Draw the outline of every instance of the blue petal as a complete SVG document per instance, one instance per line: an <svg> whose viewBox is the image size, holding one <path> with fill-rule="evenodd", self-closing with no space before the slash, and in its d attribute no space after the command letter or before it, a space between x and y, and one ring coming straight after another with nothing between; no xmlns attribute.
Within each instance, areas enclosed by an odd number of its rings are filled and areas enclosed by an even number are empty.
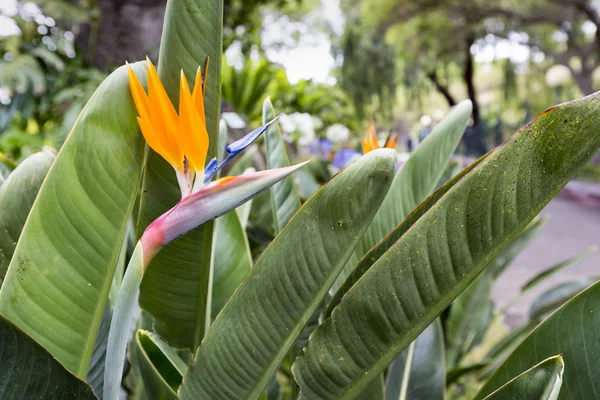
<svg viewBox="0 0 600 400"><path fill-rule="evenodd" d="M205 167L204 172L205 177L210 175L212 177L217 170L216 171L217 163L217 159L213 157Z"/></svg>
<svg viewBox="0 0 600 400"><path fill-rule="evenodd" d="M237 154L252 144L261 134L265 132L268 127L279 118L277 117L260 128L254 130L246 135L240 139L232 143L226 147L226 151L231 154Z"/></svg>
<svg viewBox="0 0 600 400"><path fill-rule="evenodd" d="M313 155L317 156L324 161L328 161L333 150L333 144L330 140L326 139L318 139L311 142L308 146L309 150Z"/></svg>
<svg viewBox="0 0 600 400"><path fill-rule="evenodd" d="M249 146L261 135L266 131L268 127L278 119L278 116L263 126L250 132L240 139L232 143L225 148L228 154L228 155L222 162L217 164L217 160L214 158L206 165L204 173L205 173L204 180L205 185L208 184L217 171L221 169L225 164L242 151Z"/></svg>
<svg viewBox="0 0 600 400"><path fill-rule="evenodd" d="M332 164L335 168L341 169L345 168L349 163L355 160L361 156L361 154L353 149L343 148L336 152L333 159Z"/></svg>

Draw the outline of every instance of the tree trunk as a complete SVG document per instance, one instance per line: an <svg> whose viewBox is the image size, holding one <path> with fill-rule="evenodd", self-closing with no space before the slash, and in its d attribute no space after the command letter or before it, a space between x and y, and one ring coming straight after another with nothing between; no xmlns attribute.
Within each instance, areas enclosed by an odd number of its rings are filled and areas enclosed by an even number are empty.
<svg viewBox="0 0 600 400"><path fill-rule="evenodd" d="M573 71L571 68L571 72L576 83L584 95L588 95L594 92L593 85L593 79L591 71L583 70L579 72Z"/></svg>
<svg viewBox="0 0 600 400"><path fill-rule="evenodd" d="M465 44L464 56L465 58L464 77L465 83L467 87L468 95L472 103L473 111L472 110L473 121L473 125L476 126L479 124L480 118L480 113L479 106L476 95L476 91L474 83L474 67L473 58L470 49L476 39L471 35L467 37Z"/></svg>
<svg viewBox="0 0 600 400"><path fill-rule="evenodd" d="M88 64L103 70L108 70L127 61L132 62L144 59L146 55L155 57L158 53L165 10L166 0L98 0L100 16L96 26L82 28L82 36L83 46Z"/></svg>
<svg viewBox="0 0 600 400"><path fill-rule="evenodd" d="M437 90L441 93L448 103L451 108L457 103L453 97L446 86L443 85L439 80L437 75L437 71L435 69L427 73L428 78L432 81Z"/></svg>

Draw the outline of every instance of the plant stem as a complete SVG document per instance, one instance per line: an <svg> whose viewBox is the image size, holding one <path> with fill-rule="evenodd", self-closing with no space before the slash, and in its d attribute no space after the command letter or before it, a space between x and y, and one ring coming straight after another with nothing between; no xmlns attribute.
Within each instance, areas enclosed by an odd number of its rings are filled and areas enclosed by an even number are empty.
<svg viewBox="0 0 600 400"><path fill-rule="evenodd" d="M120 390L126 352L127 342L129 337L133 311L139 295L139 288L143 277L144 267L143 269L142 245L139 241L136 246L127 268L120 288L111 322L108 339L104 376L104 400L118 400Z"/></svg>

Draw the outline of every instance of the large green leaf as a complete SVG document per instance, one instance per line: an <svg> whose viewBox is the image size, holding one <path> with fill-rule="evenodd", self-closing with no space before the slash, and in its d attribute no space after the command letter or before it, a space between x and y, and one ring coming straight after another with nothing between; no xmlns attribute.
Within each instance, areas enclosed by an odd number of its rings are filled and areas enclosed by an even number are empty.
<svg viewBox="0 0 600 400"><path fill-rule="evenodd" d="M597 346L600 326L600 282L592 286L568 302L540 325L526 338L496 371L484 386L477 398L484 397L518 375L523 365L531 365L540 360L559 353L563 356L566 367L560 399L588 399L597 397L596 393L600 393L600 381L597 376L600 369L600 346Z"/></svg>
<svg viewBox="0 0 600 400"><path fill-rule="evenodd" d="M44 179L56 155L48 150L31 155L20 164L3 184L0 193L0 235L0 283L4 278L27 217Z"/></svg>
<svg viewBox="0 0 600 400"><path fill-rule="evenodd" d="M0 397L4 400L21 400L25 399L64 400L71 399L75 400L96 399L91 387L71 374L41 346L3 317L0 316L0 375Z"/></svg>
<svg viewBox="0 0 600 400"><path fill-rule="evenodd" d="M350 398L357 395L373 379L475 279L482 270L539 212L595 153L600 145L599 93L547 110L491 154L457 183L390 248L346 294L330 316L312 335L302 355L297 358L293 368L295 378L299 382L303 398Z"/></svg>
<svg viewBox="0 0 600 400"><path fill-rule="evenodd" d="M513 379L497 390L486 397L485 400L557 400L561 389L565 366L562 357L559 355L547 359L540 363Z"/></svg>
<svg viewBox="0 0 600 400"><path fill-rule="evenodd" d="M545 270L538 274L533 277L522 286L521 291L526 292L539 285L546 279L554 275L559 272L565 268L577 263L582 260L586 258L597 250L597 246L592 246L587 249L573 257L563 261Z"/></svg>
<svg viewBox="0 0 600 400"><path fill-rule="evenodd" d="M407 215L428 196L434 191L465 130L473 107L468 99L456 106L444 120L440 122L415 151L397 173L389 192L372 222L357 246L355 251L349 260L330 291L334 294L362 257L404 220Z"/></svg>
<svg viewBox="0 0 600 400"><path fill-rule="evenodd" d="M112 309L109 303L107 304L101 321L89 366L87 376L87 381L92 387L97 396L101 399L103 398L104 375L106 354L110 324L112 316Z"/></svg>
<svg viewBox="0 0 600 400"><path fill-rule="evenodd" d="M561 306L576 295L599 280L598 278L582 278L580 279L563 283L551 288L544 292L533 301L529 313L530 320L538 320Z"/></svg>
<svg viewBox="0 0 600 400"><path fill-rule="evenodd" d="M334 308L341 300L343 296L371 267L385 252L409 230L415 223L421 217L432 207L436 204L438 200L460 181L466 175L487 157L486 154L468 166L450 180L442 187L424 201L383 239L366 254L360 261L332 298L324 314L326 318L330 315Z"/></svg>
<svg viewBox="0 0 600 400"><path fill-rule="evenodd" d="M491 299L491 292L494 281L491 273L491 269L486 269L483 273L476 278L452 303L448 317L446 321L446 338L447 342L446 357L449 368L457 367L461 360L476 343L476 340L482 331L485 333L491 321L491 311L493 307Z"/></svg>
<svg viewBox="0 0 600 400"><path fill-rule="evenodd" d="M269 191L271 198L271 204L275 228L275 233L278 233L301 206L298 191L292 177L290 176L275 184ZM286 167L290 165L289 159L286 151L279 125L276 121L267 130L264 134L264 138L267 168L275 168ZM263 102L262 115L263 125L275 118L275 112L269 97Z"/></svg>
<svg viewBox="0 0 600 400"><path fill-rule="evenodd" d="M438 318L424 330L419 336L393 363L386 380L386 400L441 400L445 398L445 382L446 370L444 352L444 341L442 327Z"/></svg>
<svg viewBox="0 0 600 400"><path fill-rule="evenodd" d="M0 312L37 341L68 369L81 378L85 378L97 333L103 314L121 245L140 182L143 142L137 126L135 107L129 93L126 67L121 67L108 77L100 86L87 104L58 155L41 188L24 227L0 293ZM143 70L143 63L131 65L139 76Z"/></svg>
<svg viewBox="0 0 600 400"><path fill-rule="evenodd" d="M214 281L212 291L212 315L216 316L252 267L252 259L248 242L245 231L241 223L236 209L218 218L215 223L214 237Z"/></svg>
<svg viewBox="0 0 600 400"><path fill-rule="evenodd" d="M498 256L494 258L481 274L456 298L450 307L450 311L446 321L447 361L449 368L457 367L464 356L474 347L480 344L488 329L492 319L493 305L491 297L492 287L497 277L511 264L514 259L539 232L549 218L536 217Z"/></svg>
<svg viewBox="0 0 600 400"><path fill-rule="evenodd" d="M138 372L144 385L145 392L152 395L152 399L161 400L176 400L176 393L177 389L181 383L182 376L165 355L162 353L160 348L153 342L153 338L149 336L150 332L139 330L135 334L131 351L131 360Z"/></svg>
<svg viewBox="0 0 600 400"><path fill-rule="evenodd" d="M369 153L342 171L305 203L265 251L211 326L195 357L195 361L184 380L180 393L182 399L213 399L232 398L255 399L261 395L284 357L318 306L375 214L393 179L396 161L396 151L384 149Z"/></svg>
<svg viewBox="0 0 600 400"><path fill-rule="evenodd" d="M16 164L11 160L4 155L5 154L0 153L0 188L3 184L5 180L6 181L11 172L16 168Z"/></svg>
<svg viewBox="0 0 600 400"><path fill-rule="evenodd" d="M209 222L168 245L154 259L146 272L141 288L140 305L155 317L155 329L171 343L177 346L195 349L199 344L210 321L210 303L207 298L209 291L213 223ZM207 127L210 139L209 158L216 157L219 131L222 43L223 0L170 0L167 5L160 50L158 73L173 103L178 103L180 73L182 68L188 78L194 77L198 66L205 62L206 56L210 57L209 71L206 84L205 107ZM176 204L181 197L173 168L155 152L149 150L144 178L138 223L138 238L151 222Z"/></svg>

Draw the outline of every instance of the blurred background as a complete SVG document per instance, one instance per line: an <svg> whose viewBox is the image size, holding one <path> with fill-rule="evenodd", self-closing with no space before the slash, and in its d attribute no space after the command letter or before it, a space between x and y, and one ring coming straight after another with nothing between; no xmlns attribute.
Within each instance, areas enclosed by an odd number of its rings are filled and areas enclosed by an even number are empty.
<svg viewBox="0 0 600 400"><path fill-rule="evenodd" d="M320 158L331 171L361 152L360 138L372 123L382 142L391 135L398 134L397 150L406 154L416 147L453 105L467 98L473 102L472 119L459 149L458 163L462 165L500 144L534 116L550 106L587 95L600 88L600 1L590 0L224 0L224 51L222 116L232 130L246 131L260 124L262 101L270 95L277 111L283 112L280 122L291 151L295 156ZM84 105L102 80L115 68L127 61L157 58L166 0L0 0L0 153L16 162L46 146L59 148ZM493 289L494 300L503 307L520 291L520 285L546 267L579 253L600 241L600 169L595 159L542 213L552 218L533 242L516 258L508 274L500 276ZM547 285L567 279L597 275L600 257L595 253L576 266L556 273ZM527 309L541 288L507 309L509 326L527 319ZM321 182L317 171L314 183L301 185L308 196Z"/></svg>

